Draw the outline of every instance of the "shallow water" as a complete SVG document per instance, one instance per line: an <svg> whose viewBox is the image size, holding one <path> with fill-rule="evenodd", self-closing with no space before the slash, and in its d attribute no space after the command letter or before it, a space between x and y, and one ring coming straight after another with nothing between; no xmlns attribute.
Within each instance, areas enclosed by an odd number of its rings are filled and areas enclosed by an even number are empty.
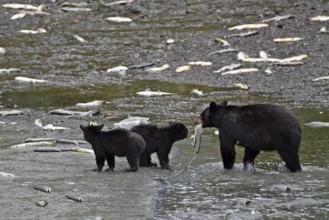
<svg viewBox="0 0 329 220"><path fill-rule="evenodd" d="M198 1L137 1L133 4L142 11L135 15L126 5L97 11L95 1L74 1L88 2L93 11L88 13L60 13L59 1L28 1L35 5L46 2L48 16L30 16L14 21L9 20L17 11L0 8L0 47L5 48L6 53L0 56L0 68L21 68L20 72L0 73L0 110L21 109L25 114L17 116L0 116L0 172L10 173L16 177L0 177L0 219L328 219L329 203L329 173L328 128L311 128L302 124L315 121L329 122L327 85L325 81L311 82L313 78L326 75L328 67L327 36L317 31L327 23L310 23L308 17L327 13L328 2L324 1L315 4L307 1ZM224 98L235 104L263 103L267 102L284 105L299 117L303 127L303 137L300 153L303 172L295 174L279 169L281 161L277 153L261 153L256 160L256 173L242 172L243 149L239 148L235 168L230 171L224 170L221 162L218 139L213 129L207 129L203 135L201 151L193 162L192 138L175 143L170 158L173 172L142 168L136 173L126 173L127 163L123 158L118 159L114 173L95 173L90 170L95 167L94 155L72 152L50 153L35 153L33 149L13 150L7 147L24 142L29 137L39 138L48 137L56 138L84 139L78 125L92 121L105 124L107 130L115 123L130 116L140 116L149 117L151 122L164 126L171 120L185 123L192 135L194 131L194 120L211 101L221 102ZM224 48L213 39L231 34L226 27L246 23L257 23L263 18L293 13L297 18L271 24L269 30L261 30L258 35L248 38L229 38L230 45L255 57L263 49L274 57L286 57L304 53L310 56L303 66L284 67L272 66L273 74L263 74L267 64L256 64L262 71L249 75L220 76L211 72L224 66L237 62L235 54L208 56L211 52ZM76 102L89 102L95 100L105 100L105 104L99 107L102 114L92 117L50 115L48 111L59 108L82 111L89 110L75 107ZM158 66L168 63L172 68L160 73L147 73L143 70L129 70L125 76L109 74L105 70L120 65L130 66L143 63L153 63ZM187 73L178 74L173 70L189 61L212 61L212 67L194 67ZM294 44L277 45L272 43L273 37L283 37L289 33L289 37L305 37L304 41ZM40 118L44 123L71 128L64 131L44 131L33 122ZM154 97L142 97L135 93L146 89L174 93L168 96ZM103 21L108 16L125 16L133 18L133 22L128 24L116 24ZM14 80L18 75L51 81L45 84L20 83ZM17 32L22 29L35 29L41 27L48 29L46 34L26 35ZM250 90L246 91L233 88L233 83L244 83L250 86ZM33 186L47 186L52 188L52 192L46 193L34 190ZM86 39L88 43L80 43L71 38L74 33ZM66 195L82 197L81 203L66 199ZM45 207L39 207L34 203L46 199L49 204ZM199 97L190 93L194 89L202 90L205 94ZM165 44L170 37L176 42L171 45ZM73 145L59 145L67 149ZM255 67L245 63L243 67ZM80 145L89 149L90 145Z"/></svg>

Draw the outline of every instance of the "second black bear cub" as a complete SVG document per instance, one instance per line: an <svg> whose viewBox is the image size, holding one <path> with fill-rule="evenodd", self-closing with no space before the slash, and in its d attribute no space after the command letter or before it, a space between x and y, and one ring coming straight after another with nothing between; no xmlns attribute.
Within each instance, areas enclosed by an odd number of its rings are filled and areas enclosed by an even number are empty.
<svg viewBox="0 0 329 220"><path fill-rule="evenodd" d="M131 171L136 172L139 167L139 162L140 156L145 149L145 142L143 138L138 134L125 129L115 129L107 131L101 131L103 125L89 125L85 126L79 125L83 132L85 140L91 144L95 154L97 167L97 168L92 171L101 171L104 165L106 158L107 164L108 162L109 171L113 171L115 167L115 156L122 157L126 157L128 162L131 168L125 171Z"/></svg>
<svg viewBox="0 0 329 220"><path fill-rule="evenodd" d="M218 105L213 102L201 113L199 121L205 127L214 127L220 130L219 138L220 142L220 149L225 169L231 169L234 165L236 153L234 148L236 144L245 147L245 152L243 160L246 169L250 164L253 166L256 156L262 151L278 151L279 155L285 162L288 169L292 172L301 171L299 156L299 148L301 140L301 129L299 121L295 116L285 109L279 106L270 104L260 104L240 106L231 105L227 105L227 100Z"/></svg>
<svg viewBox="0 0 329 220"><path fill-rule="evenodd" d="M141 156L140 161L140 167L156 166L156 163L152 163L151 158L151 154L156 152L162 169L170 169L169 162L169 154L173 145L173 143L179 140L186 138L188 134L188 130L185 125L181 124L182 123L171 122L168 126L159 128L157 126L148 124L135 126L130 130L139 134L144 138L146 145L146 149Z"/></svg>

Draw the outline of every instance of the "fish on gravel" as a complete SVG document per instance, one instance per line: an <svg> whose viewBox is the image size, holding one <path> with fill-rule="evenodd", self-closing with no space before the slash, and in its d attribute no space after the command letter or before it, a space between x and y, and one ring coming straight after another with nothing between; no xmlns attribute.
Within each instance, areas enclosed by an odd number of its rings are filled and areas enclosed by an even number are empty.
<svg viewBox="0 0 329 220"><path fill-rule="evenodd" d="M8 4L3 4L2 6L3 8L16 9L34 10L38 10L38 6L35 6L27 4L11 3L6 3Z"/></svg>
<svg viewBox="0 0 329 220"><path fill-rule="evenodd" d="M329 16L326 16L321 15L317 16L310 18L311 21L328 21L329 20Z"/></svg>
<svg viewBox="0 0 329 220"><path fill-rule="evenodd" d="M49 130L53 131L58 130L67 130L71 129L67 127L55 126L52 124L48 124L42 127L44 131L45 130Z"/></svg>
<svg viewBox="0 0 329 220"><path fill-rule="evenodd" d="M12 178L16 176L13 174L0 171L0 177L11 177Z"/></svg>
<svg viewBox="0 0 329 220"><path fill-rule="evenodd" d="M275 21L275 22L288 19L294 18L296 16L292 15L288 14L288 15L277 16L270 18L262 20L262 22L267 23L265 22L270 22Z"/></svg>
<svg viewBox="0 0 329 220"><path fill-rule="evenodd" d="M18 68L10 68L6 69L2 68L4 69L0 69L0 74L4 73L19 72L22 70Z"/></svg>
<svg viewBox="0 0 329 220"><path fill-rule="evenodd" d="M233 64L225 66L220 69L216 71L213 71L213 73L221 73L226 71L230 71L238 68L242 66L241 64Z"/></svg>
<svg viewBox="0 0 329 220"><path fill-rule="evenodd" d="M232 70L230 71L222 72L221 75L232 75L236 74L249 73L260 71L256 68L242 68L240 69Z"/></svg>
<svg viewBox="0 0 329 220"><path fill-rule="evenodd" d="M75 34L71 37L74 37L72 38L79 42L83 43L87 43L88 41L76 34Z"/></svg>
<svg viewBox="0 0 329 220"><path fill-rule="evenodd" d="M38 187L40 186L34 186L33 188L36 190L47 193L49 193L53 190L49 187L45 186Z"/></svg>
<svg viewBox="0 0 329 220"><path fill-rule="evenodd" d="M328 80L329 78L329 76L325 76L323 77L319 77L311 80L314 82L321 80Z"/></svg>
<svg viewBox="0 0 329 220"><path fill-rule="evenodd" d="M103 100L93 100L95 101L84 103L77 103L76 106L79 107L85 108L98 107L104 104L106 102Z"/></svg>
<svg viewBox="0 0 329 220"><path fill-rule="evenodd" d="M234 34L233 34L226 36L226 38L239 37L246 37L256 35L260 32L256 31L249 31L247 32L240 33Z"/></svg>
<svg viewBox="0 0 329 220"><path fill-rule="evenodd" d="M191 92L191 94L197 95L198 96L202 96L203 95L203 91L197 89L193 89Z"/></svg>
<svg viewBox="0 0 329 220"><path fill-rule="evenodd" d="M161 72L170 68L169 64L164 64L163 66L159 67L152 67L145 70L147 72Z"/></svg>
<svg viewBox="0 0 329 220"><path fill-rule="evenodd" d="M24 149L30 147L38 147L42 146L40 147L47 146L53 146L54 144L54 142L46 141L42 141L38 142L31 142L25 143L14 145L8 148L13 149Z"/></svg>
<svg viewBox="0 0 329 220"><path fill-rule="evenodd" d="M46 33L47 32L46 29L42 28L38 28L37 30L23 30L17 31L24 34L35 34Z"/></svg>
<svg viewBox="0 0 329 220"><path fill-rule="evenodd" d="M115 67L107 69L107 73L109 73L118 74L123 76L126 75L126 71L129 69L125 66L118 66L116 67Z"/></svg>
<svg viewBox="0 0 329 220"><path fill-rule="evenodd" d="M181 66L177 68L176 68L175 72L177 73L186 72L190 70L192 68L190 66L186 65L182 66Z"/></svg>
<svg viewBox="0 0 329 220"><path fill-rule="evenodd" d="M156 64L154 63L141 63L143 64L139 64L128 67L128 69L140 69L153 66Z"/></svg>
<svg viewBox="0 0 329 220"><path fill-rule="evenodd" d="M84 200L80 197L66 195L66 198L77 202L81 202Z"/></svg>
<svg viewBox="0 0 329 220"><path fill-rule="evenodd" d="M200 61L193 61L195 62L190 62L187 64L194 66L211 66L212 64L212 62Z"/></svg>
<svg viewBox="0 0 329 220"><path fill-rule="evenodd" d="M48 203L46 200L43 200L36 202L36 205L40 207L45 207L49 204Z"/></svg>
<svg viewBox="0 0 329 220"><path fill-rule="evenodd" d="M248 90L250 88L245 84L240 83L236 83L235 82L234 87L244 90Z"/></svg>
<svg viewBox="0 0 329 220"><path fill-rule="evenodd" d="M216 54L220 54L234 52L238 52L238 49L231 48L227 48L227 49L218 50L210 53L206 55L208 56Z"/></svg>
<svg viewBox="0 0 329 220"><path fill-rule="evenodd" d="M19 110L3 110L5 111L0 111L0 116L7 116L20 115L24 114L24 112Z"/></svg>
<svg viewBox="0 0 329 220"><path fill-rule="evenodd" d="M94 151L91 149L84 148L78 147L71 147L70 150L75 152L86 153L94 154Z"/></svg>
<svg viewBox="0 0 329 220"><path fill-rule="evenodd" d="M228 28L228 30L239 30L248 29L252 29L267 28L269 25L265 23L260 23L258 24L247 24L239 25Z"/></svg>
<svg viewBox="0 0 329 220"><path fill-rule="evenodd" d="M143 96L148 96L146 97L155 96L159 96L168 95L172 95L172 93L157 91L152 91L148 89L147 90L138 92L136 94Z"/></svg>
<svg viewBox="0 0 329 220"><path fill-rule="evenodd" d="M46 83L50 81L38 79L25 77L21 76L19 76L14 78L16 79L14 80L22 82L35 83Z"/></svg>
<svg viewBox="0 0 329 220"><path fill-rule="evenodd" d="M75 7L74 7L61 7L60 10L64 12L89 12L93 9L89 8Z"/></svg>
<svg viewBox="0 0 329 220"><path fill-rule="evenodd" d="M0 47L0 54L5 54L6 50L2 47Z"/></svg>
<svg viewBox="0 0 329 220"><path fill-rule="evenodd" d="M127 23L132 22L132 19L127 17L108 17L104 19L107 21L121 23Z"/></svg>
<svg viewBox="0 0 329 220"><path fill-rule="evenodd" d="M273 41L276 43L283 43L294 42L303 40L303 38L297 37L293 37L291 38L275 38Z"/></svg>
<svg viewBox="0 0 329 220"><path fill-rule="evenodd" d="M229 42L228 41L221 38L215 38L214 40L215 42L219 42L222 43L222 46L230 46Z"/></svg>
<svg viewBox="0 0 329 220"><path fill-rule="evenodd" d="M117 123L114 123L114 128L122 128L129 129L137 125L146 124L150 123L149 122L149 118L145 117L135 116L129 116L129 117Z"/></svg>
<svg viewBox="0 0 329 220"><path fill-rule="evenodd" d="M61 109L57 109L49 111L49 114L65 115L76 116L92 116L96 115L100 113L100 110L92 110L85 112L77 111L73 111Z"/></svg>

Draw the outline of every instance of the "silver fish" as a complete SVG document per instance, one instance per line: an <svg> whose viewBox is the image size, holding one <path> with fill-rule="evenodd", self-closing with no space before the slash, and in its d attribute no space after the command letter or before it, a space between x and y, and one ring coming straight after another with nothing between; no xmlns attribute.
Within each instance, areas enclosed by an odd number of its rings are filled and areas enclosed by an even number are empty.
<svg viewBox="0 0 329 220"><path fill-rule="evenodd" d="M238 52L238 50L233 48L228 48L226 49L218 50L210 53L206 55L208 56L216 54L228 53L233 52Z"/></svg>
<svg viewBox="0 0 329 220"><path fill-rule="evenodd" d="M44 131L45 130L49 130L53 131L58 130L67 130L71 129L67 127L55 126L52 124L48 124L42 127Z"/></svg>
<svg viewBox="0 0 329 220"><path fill-rule="evenodd" d="M143 96L148 96L146 97L155 96L159 96L168 95L172 95L172 93L157 91L150 91L148 88L147 90L138 92L136 94Z"/></svg>
<svg viewBox="0 0 329 220"><path fill-rule="evenodd" d="M39 28L36 30L22 30L18 31L21 33L28 34L35 34L46 33L47 31L43 28Z"/></svg>
<svg viewBox="0 0 329 220"><path fill-rule="evenodd" d="M221 75L231 75L235 74L248 73L256 72L259 70L256 68L241 68L243 69L238 69L225 72L222 72Z"/></svg>
<svg viewBox="0 0 329 220"><path fill-rule="evenodd" d="M7 69L0 69L0 74L4 73L19 72L22 70L18 68L9 68Z"/></svg>
<svg viewBox="0 0 329 220"><path fill-rule="evenodd" d="M295 16L288 14L289 15L277 16L267 19L262 20L262 22L263 22L267 23L265 22L279 21L287 19L294 18Z"/></svg>
<svg viewBox="0 0 329 220"><path fill-rule="evenodd" d="M313 121L315 122L305 123L305 125L316 128L325 127L329 127L329 122L323 122Z"/></svg>
<svg viewBox="0 0 329 220"><path fill-rule="evenodd" d="M76 106L79 107L87 108L90 107L98 107L104 104L106 102L102 100L95 100L95 101L84 103L77 103Z"/></svg>
<svg viewBox="0 0 329 220"><path fill-rule="evenodd" d="M319 77L311 80L315 82L316 81L322 80L326 80L329 79L329 76L325 76L323 77Z"/></svg>
<svg viewBox="0 0 329 220"><path fill-rule="evenodd" d="M10 173L2 172L0 172L0 176L5 177L15 177L15 175Z"/></svg>
<svg viewBox="0 0 329 220"><path fill-rule="evenodd" d="M0 116L7 116L18 115L22 115L23 113L23 111L17 110L10 110L8 111L0 111Z"/></svg>
<svg viewBox="0 0 329 220"><path fill-rule="evenodd" d="M192 144L193 144L194 149L194 153L197 154L200 152L201 144L201 139L203 131L203 129L202 124L198 124L195 128L195 132Z"/></svg>
<svg viewBox="0 0 329 220"><path fill-rule="evenodd" d="M191 62L187 63L190 65L197 66L210 66L213 64L210 62L200 61L196 61L195 62Z"/></svg>
<svg viewBox="0 0 329 220"><path fill-rule="evenodd" d="M11 3L13 4L9 3L7 4L3 4L2 6L3 8L18 9L33 10L38 10L38 7L36 6L25 4Z"/></svg>
<svg viewBox="0 0 329 220"><path fill-rule="evenodd" d="M36 202L36 205L40 207L44 207L48 205L48 202L46 200L43 200Z"/></svg>
<svg viewBox="0 0 329 220"><path fill-rule="evenodd" d="M77 202L81 202L84 200L80 197L66 195L66 198Z"/></svg>
<svg viewBox="0 0 329 220"><path fill-rule="evenodd" d="M257 24L247 24L239 25L228 28L228 30L237 30L250 29L254 29L265 28L269 26L269 25L264 23L261 23Z"/></svg>
<svg viewBox="0 0 329 220"><path fill-rule="evenodd" d="M31 78L19 76L14 78L16 79L15 80L23 82L36 83L46 83L50 81L44 80L43 80Z"/></svg>
<svg viewBox="0 0 329 220"><path fill-rule="evenodd" d="M245 37L252 36L258 34L258 31L249 31L247 32L240 33L234 34L233 34L226 36L226 38L239 37Z"/></svg>
<svg viewBox="0 0 329 220"><path fill-rule="evenodd" d="M202 96L203 95L203 91L201 91L197 89L193 89L191 92L191 94L198 95L198 96Z"/></svg>
<svg viewBox="0 0 329 220"><path fill-rule="evenodd" d="M109 17L105 19L107 21L114 22L123 23L121 22L125 23L132 22L132 19L127 17Z"/></svg>
<svg viewBox="0 0 329 220"><path fill-rule="evenodd" d="M159 67L155 67L149 68L144 71L148 72L160 72L170 68L171 67L167 64L162 65L164 66Z"/></svg>
<svg viewBox="0 0 329 220"><path fill-rule="evenodd" d="M71 147L70 150L76 152L87 153L94 154L94 151L93 150L79 147Z"/></svg>
<svg viewBox="0 0 329 220"><path fill-rule="evenodd" d="M46 141L42 141L38 142L31 142L25 143L14 145L8 148L13 149L23 149L28 147L32 147L47 146L53 146L54 144L54 142Z"/></svg>
<svg viewBox="0 0 329 220"><path fill-rule="evenodd" d="M87 112L75 111L66 110L62 109L54 109L56 110L52 110L48 113L51 114L63 115L78 116L91 116L99 114L101 112L98 110L91 110Z"/></svg>
<svg viewBox="0 0 329 220"><path fill-rule="evenodd" d="M72 37L79 42L83 43L87 43L88 41L76 34L75 33Z"/></svg>
<svg viewBox="0 0 329 220"><path fill-rule="evenodd" d="M53 190L49 187L45 186L40 187L36 186L32 187L36 190L47 193L49 193Z"/></svg>
<svg viewBox="0 0 329 220"><path fill-rule="evenodd" d="M216 71L213 71L213 73L221 73L226 71L230 71L238 68L242 66L241 64L233 64L225 66L220 69Z"/></svg>

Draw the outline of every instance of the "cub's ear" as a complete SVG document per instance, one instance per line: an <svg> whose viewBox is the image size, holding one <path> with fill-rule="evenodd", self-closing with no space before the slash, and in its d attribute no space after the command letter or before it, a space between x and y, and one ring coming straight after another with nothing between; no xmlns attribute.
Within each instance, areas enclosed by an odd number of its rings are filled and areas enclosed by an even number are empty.
<svg viewBox="0 0 329 220"><path fill-rule="evenodd" d="M219 104L222 105L226 106L228 103L228 101L226 100L224 100Z"/></svg>
<svg viewBox="0 0 329 220"><path fill-rule="evenodd" d="M217 105L215 102L211 102L209 108L210 111L212 111L216 109Z"/></svg>

